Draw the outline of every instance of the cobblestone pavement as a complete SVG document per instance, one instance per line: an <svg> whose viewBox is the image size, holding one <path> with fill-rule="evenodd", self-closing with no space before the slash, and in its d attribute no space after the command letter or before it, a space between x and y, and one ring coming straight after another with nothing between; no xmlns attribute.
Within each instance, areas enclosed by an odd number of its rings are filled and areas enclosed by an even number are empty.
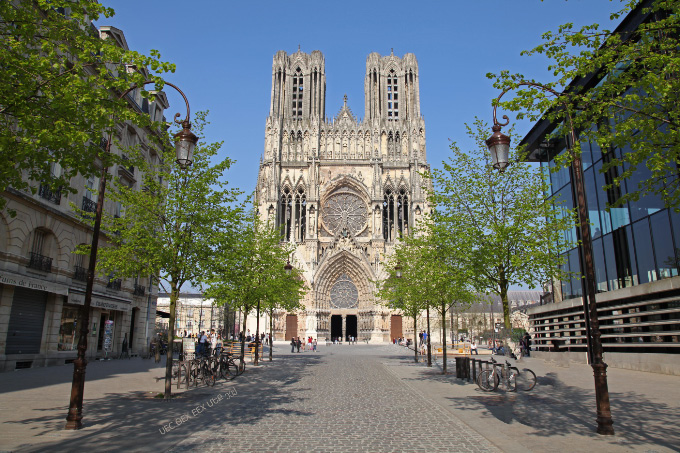
<svg viewBox="0 0 680 453"><path fill-rule="evenodd" d="M238 393L238 397L232 399L231 413L210 426L190 435L171 450L178 452L196 449L203 451L372 451L498 451L487 440L465 425L451 413L431 404L422 396L404 383L389 370L389 363L395 360L400 361L402 351L389 346L373 347L344 345L327 347L325 353L288 354L284 366L267 375L268 382L260 382Z"/></svg>
<svg viewBox="0 0 680 453"><path fill-rule="evenodd" d="M658 453L680 451L680 393L677 377L610 368L608 372L616 436L600 436L595 433L592 371L589 366L573 364L564 368L536 359L525 359L520 366L532 368L539 377L539 385L529 393L481 392L475 385L442 373L440 368L414 364L411 351L392 345L323 345L317 353L290 354L288 345L276 346L273 363L265 360L260 368L249 365L245 374L233 381L181 391L170 401L152 398L163 389L164 365L140 359L94 362L88 365L84 410L84 428L78 431L63 430L73 370L72 366L28 369L0 374L0 451L366 451L487 451L526 452L585 451Z"/></svg>

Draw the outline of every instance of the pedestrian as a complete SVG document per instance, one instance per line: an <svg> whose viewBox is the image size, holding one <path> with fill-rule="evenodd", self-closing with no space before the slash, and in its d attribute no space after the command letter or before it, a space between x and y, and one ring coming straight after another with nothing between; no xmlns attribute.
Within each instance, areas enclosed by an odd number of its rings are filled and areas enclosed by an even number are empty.
<svg viewBox="0 0 680 453"><path fill-rule="evenodd" d="M208 354L208 348L210 345L210 341L208 340L208 336L205 333L205 331L201 331L201 340L200 338L199 342L201 345L201 355L204 355Z"/></svg>
<svg viewBox="0 0 680 453"><path fill-rule="evenodd" d="M422 346L423 342L423 334L422 330L419 334L419 345Z"/></svg>
<svg viewBox="0 0 680 453"><path fill-rule="evenodd" d="M478 355L478 352L476 342L473 340L472 340L470 348L471 348L471 354L474 353L476 355Z"/></svg>
<svg viewBox="0 0 680 453"><path fill-rule="evenodd" d="M291 353L293 353L295 352L296 342L295 338L293 336L291 339Z"/></svg>
<svg viewBox="0 0 680 453"><path fill-rule="evenodd" d="M525 353L526 357L530 357L531 343L531 337L527 331L524 336L524 341Z"/></svg>
<svg viewBox="0 0 680 453"><path fill-rule="evenodd" d="M317 340L315 337L313 340L312 346L313 344L312 348L313 346L313 351L316 352L317 350Z"/></svg>
<svg viewBox="0 0 680 453"><path fill-rule="evenodd" d="M302 342L300 337L297 337L297 341L296 344L297 348L297 352L300 353L300 349L302 345Z"/></svg>

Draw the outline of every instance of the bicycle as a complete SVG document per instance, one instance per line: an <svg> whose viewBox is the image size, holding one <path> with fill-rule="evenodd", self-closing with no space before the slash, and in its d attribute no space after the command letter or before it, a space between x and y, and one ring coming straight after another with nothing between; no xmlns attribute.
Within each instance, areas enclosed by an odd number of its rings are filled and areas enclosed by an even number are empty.
<svg viewBox="0 0 680 453"><path fill-rule="evenodd" d="M515 392L519 389L523 391L531 391L535 386L537 381L535 373L532 370L524 368L521 373L518 368L513 366L507 361L503 364L500 364L491 358L492 365L491 369L483 370L479 375L477 379L478 386L484 391L490 392L497 390L501 380L497 368L501 366L501 375L505 386L508 391Z"/></svg>
<svg viewBox="0 0 680 453"><path fill-rule="evenodd" d="M214 386L216 381L216 374L210 363L212 359L202 356L191 361L191 369L190 376L197 386L200 379L206 386Z"/></svg>
<svg viewBox="0 0 680 453"><path fill-rule="evenodd" d="M227 352L222 352L219 357L216 367L217 374L224 379L233 379L237 376L241 375L245 370L245 362L240 359L238 365L236 362L233 355L232 355Z"/></svg>

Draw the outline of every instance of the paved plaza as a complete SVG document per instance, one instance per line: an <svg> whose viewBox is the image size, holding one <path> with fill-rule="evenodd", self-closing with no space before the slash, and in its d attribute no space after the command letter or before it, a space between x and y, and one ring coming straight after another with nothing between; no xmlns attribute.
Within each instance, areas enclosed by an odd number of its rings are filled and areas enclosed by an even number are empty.
<svg viewBox="0 0 680 453"><path fill-rule="evenodd" d="M574 365L563 369L536 359L524 359L521 365L536 370L540 383L532 393L486 393L451 375L442 376L440 366L429 367L413 363L412 352L399 346L347 345L322 346L319 352L290 353L285 344L275 349L275 360L257 368L249 366L245 374L231 382L220 381L214 388L201 387L183 392L170 402L152 398L163 389L163 368L148 360L138 359L90 363L85 393L84 430L63 431L72 373L72 366L32 369L0 374L0 450L21 451L347 451L627 451L654 452L679 451L680 393L675 376L610 369L609 378L616 437L602 437L594 433L594 403L592 374L588 366Z"/></svg>

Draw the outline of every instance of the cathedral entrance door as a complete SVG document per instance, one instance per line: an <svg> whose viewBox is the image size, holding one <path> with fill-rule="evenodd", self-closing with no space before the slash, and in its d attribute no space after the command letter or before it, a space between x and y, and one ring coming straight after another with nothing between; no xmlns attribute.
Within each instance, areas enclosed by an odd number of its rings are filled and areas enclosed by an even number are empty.
<svg viewBox="0 0 680 453"><path fill-rule="evenodd" d="M350 341L349 340L349 337L352 336L356 339L357 337L357 316L355 315L347 315L346 318L346 340Z"/></svg>
<svg viewBox="0 0 680 453"><path fill-rule="evenodd" d="M297 336L297 323L298 325L297 315L290 315L290 314L286 316L286 327L285 340L288 341Z"/></svg>
<svg viewBox="0 0 680 453"><path fill-rule="evenodd" d="M337 338L342 338L342 315L331 315L331 340L335 340Z"/></svg>

